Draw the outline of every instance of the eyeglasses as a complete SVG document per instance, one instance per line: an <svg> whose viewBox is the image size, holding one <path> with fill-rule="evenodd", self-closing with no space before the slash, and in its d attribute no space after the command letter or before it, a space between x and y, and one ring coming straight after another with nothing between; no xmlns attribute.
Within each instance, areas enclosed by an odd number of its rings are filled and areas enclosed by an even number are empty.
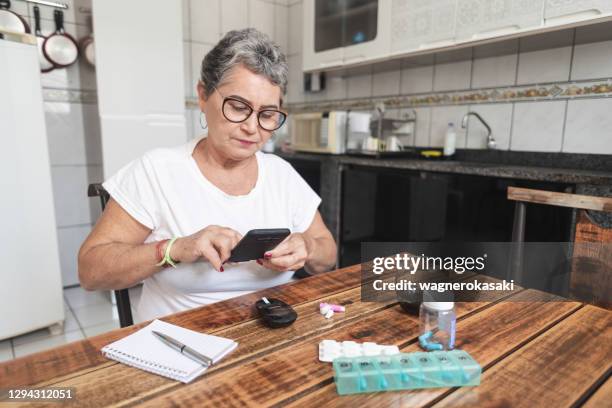
<svg viewBox="0 0 612 408"><path fill-rule="evenodd" d="M232 97L225 97L220 93L218 89L214 88L223 99L222 112L225 118L229 121L235 123L240 123L246 121L254 111L254 108L242 100ZM267 131L273 131L279 129L284 123L287 117L286 113L272 109L265 109L257 112L258 123L261 128Z"/></svg>

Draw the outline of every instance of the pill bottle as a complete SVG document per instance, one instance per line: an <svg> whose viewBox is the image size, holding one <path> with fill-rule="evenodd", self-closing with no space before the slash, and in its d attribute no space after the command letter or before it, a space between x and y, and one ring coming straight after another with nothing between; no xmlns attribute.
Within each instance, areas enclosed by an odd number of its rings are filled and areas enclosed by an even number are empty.
<svg viewBox="0 0 612 408"><path fill-rule="evenodd" d="M422 348L427 351L446 350L453 350L455 342L456 312L455 314L454 302L423 302L420 307L419 315L420 321L420 330L419 343Z"/></svg>

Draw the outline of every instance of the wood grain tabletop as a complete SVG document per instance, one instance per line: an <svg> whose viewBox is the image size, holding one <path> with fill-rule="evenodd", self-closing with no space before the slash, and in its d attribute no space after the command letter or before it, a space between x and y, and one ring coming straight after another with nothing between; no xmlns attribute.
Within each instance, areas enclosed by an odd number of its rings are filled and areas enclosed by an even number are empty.
<svg viewBox="0 0 612 408"><path fill-rule="evenodd" d="M402 352L418 351L418 317L404 312L396 302L378 303L361 301L360 266L356 265L166 317L162 320L194 330L234 339L240 344L234 352L191 383L184 384L108 360L99 352L102 347L135 331L147 323L117 330L0 364L0 388L38 387L73 387L75 395L71 401L46 403L52 407L85 406L274 406L316 407L335 406L432 406L539 407L608 406L612 400L612 311L563 299L535 290L520 290L500 296L497 301L457 303L457 347L470 353L483 368L481 385L475 387L434 389L339 396L336 392L331 364L318 362L318 343L324 339L364 341L398 345ZM270 329L260 324L252 305L263 296L278 298L292 305L299 315L297 321L287 328ZM327 319L320 315L318 305L322 301L346 305L346 311ZM46 406L39 402L3 403L18 406Z"/></svg>

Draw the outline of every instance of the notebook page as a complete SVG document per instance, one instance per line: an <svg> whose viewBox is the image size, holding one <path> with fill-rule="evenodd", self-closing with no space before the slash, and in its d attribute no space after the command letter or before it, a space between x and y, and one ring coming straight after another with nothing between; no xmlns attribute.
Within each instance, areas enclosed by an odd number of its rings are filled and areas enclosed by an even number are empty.
<svg viewBox="0 0 612 408"><path fill-rule="evenodd" d="M129 365L185 382L188 382L204 372L207 368L167 345L155 336L152 332L154 330L174 338L201 353L212 358L215 364L236 347L237 343L230 339L200 333L155 319L152 323L133 334L104 347L101 351L108 357Z"/></svg>

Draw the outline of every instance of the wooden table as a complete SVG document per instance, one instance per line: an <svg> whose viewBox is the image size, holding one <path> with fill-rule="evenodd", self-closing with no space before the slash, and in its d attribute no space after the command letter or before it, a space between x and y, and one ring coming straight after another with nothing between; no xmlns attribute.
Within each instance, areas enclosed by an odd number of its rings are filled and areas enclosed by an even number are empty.
<svg viewBox="0 0 612 408"><path fill-rule="evenodd" d="M76 398L71 404L48 403L53 406L124 406L128 405L161 406L362 406L433 406L558 407L582 405L601 408L612 401L612 312L597 307L569 301L550 301L551 296L534 290L523 290L492 302L457 303L457 346L469 352L483 367L481 385L477 387L394 392L341 397L336 394L331 364L318 362L317 344L324 339L367 341L398 345L403 352L417 351L418 318L402 311L397 303L369 303L360 301L360 267L354 266L167 317L163 320L192 329L235 339L240 345L231 355L190 384L183 384L107 360L100 353L101 347L132 332L142 325L122 329L0 364L0 388L29 386L44 387L75 387ZM261 325L253 313L252 304L262 296L280 298L293 305L300 317L288 328L272 330ZM327 320L318 313L319 301L327 301L346 305L347 311Z"/></svg>

